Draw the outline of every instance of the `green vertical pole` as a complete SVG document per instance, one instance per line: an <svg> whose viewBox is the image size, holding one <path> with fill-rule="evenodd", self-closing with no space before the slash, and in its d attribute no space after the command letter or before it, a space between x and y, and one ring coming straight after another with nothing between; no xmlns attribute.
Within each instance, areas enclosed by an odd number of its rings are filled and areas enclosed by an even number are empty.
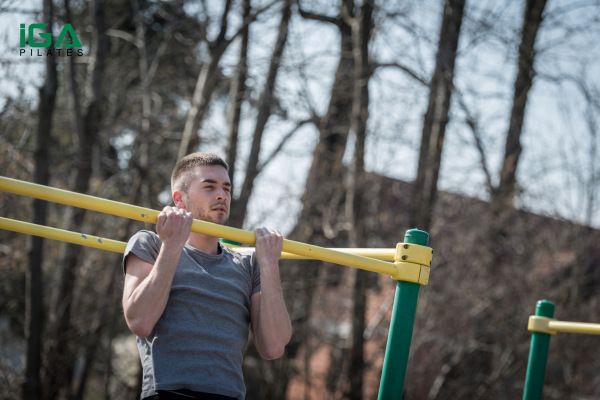
<svg viewBox="0 0 600 400"><path fill-rule="evenodd" d="M550 334L539 332L532 332L531 342L523 396L523 400L540 400L542 396L549 347L551 336ZM544 317L553 318L554 316L555 305L550 301L546 300L539 300L536 305L535 315Z"/></svg>
<svg viewBox="0 0 600 400"><path fill-rule="evenodd" d="M378 396L378 400L401 399L403 390L412 337L413 328L420 285L416 283L397 281L389 331ZM427 232L417 229L412 229L405 232L404 242L426 246L428 245L429 236Z"/></svg>

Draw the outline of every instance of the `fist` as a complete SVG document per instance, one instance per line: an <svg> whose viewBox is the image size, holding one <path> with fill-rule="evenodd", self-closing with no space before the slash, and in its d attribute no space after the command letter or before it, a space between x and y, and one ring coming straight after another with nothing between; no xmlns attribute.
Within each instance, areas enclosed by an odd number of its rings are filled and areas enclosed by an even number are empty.
<svg viewBox="0 0 600 400"><path fill-rule="evenodd" d="M267 228L259 228L255 230L256 238L256 255L258 263L260 267L274 266L277 267L279 259L281 255L283 241L283 237L279 231Z"/></svg>
<svg viewBox="0 0 600 400"><path fill-rule="evenodd" d="M165 206L159 214L157 219L156 228L157 233L161 240L164 244L183 247L188 239L191 230L191 226L193 219L192 214L184 209L169 206Z"/></svg>

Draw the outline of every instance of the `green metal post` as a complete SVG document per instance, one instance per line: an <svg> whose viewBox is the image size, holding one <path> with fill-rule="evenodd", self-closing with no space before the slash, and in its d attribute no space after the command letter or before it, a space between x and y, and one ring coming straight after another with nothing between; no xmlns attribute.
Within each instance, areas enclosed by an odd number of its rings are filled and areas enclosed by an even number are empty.
<svg viewBox="0 0 600 400"><path fill-rule="evenodd" d="M542 396L549 347L551 336L550 334L539 332L532 332L531 342L523 396L523 400L540 400ZM554 316L555 305L550 301L546 300L539 300L536 306L535 315L544 317L553 318Z"/></svg>
<svg viewBox="0 0 600 400"><path fill-rule="evenodd" d="M378 400L401 399L402 395L410 350L413 328L420 285L415 283L399 281L397 283L389 331L378 396ZM427 246L429 237L427 232L416 229L407 230L403 242Z"/></svg>

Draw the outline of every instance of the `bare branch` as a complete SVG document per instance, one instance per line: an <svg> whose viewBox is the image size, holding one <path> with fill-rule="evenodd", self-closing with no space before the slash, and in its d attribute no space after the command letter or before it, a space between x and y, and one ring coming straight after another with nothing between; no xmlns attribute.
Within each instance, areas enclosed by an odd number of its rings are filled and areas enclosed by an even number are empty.
<svg viewBox="0 0 600 400"><path fill-rule="evenodd" d="M159 46L155 55L151 62L150 66L148 70L148 86L151 83L157 71L160 59L165 52L168 46L168 43L172 33L171 29L168 29L166 36L163 40Z"/></svg>
<svg viewBox="0 0 600 400"><path fill-rule="evenodd" d="M466 122L470 129L479 155L479 159L482 170L485 176L487 190L490 195L495 191L492 181L491 174L488 167L487 155L483 143L477 117L473 115L471 111L464 100L462 92L455 87L454 89L456 93L457 99L460 107L465 114Z"/></svg>
<svg viewBox="0 0 600 400"><path fill-rule="evenodd" d="M226 39L227 44L233 41L248 27L250 23L255 22L259 16L267 11L275 5L279 3L279 0L273 0L273 1L260 8L257 8L255 12L251 13L249 17L245 18L242 24L239 28L230 38Z"/></svg>
<svg viewBox="0 0 600 400"><path fill-rule="evenodd" d="M396 62L386 63L381 63L373 62L372 67L373 72L379 68L394 68L398 69L407 74L418 82L425 86L429 86L429 81L418 73L409 67L405 65Z"/></svg>
<svg viewBox="0 0 600 400"><path fill-rule="evenodd" d="M139 47L139 44L136 39L135 36L127 32L121 30L115 29L108 29L106 32L107 36L121 39L132 44L137 47Z"/></svg>
<svg viewBox="0 0 600 400"><path fill-rule="evenodd" d="M285 145L301 127L310 122L314 122L314 118L309 118L297 122L295 126L283 137L275 149L271 153L258 167L259 174L272 160L273 160L282 149Z"/></svg>
<svg viewBox="0 0 600 400"><path fill-rule="evenodd" d="M341 18L328 16L322 14L318 14L313 12L304 10L301 5L299 0L297 2L299 13L303 18L307 19L316 20L322 22L330 23L339 26L341 22Z"/></svg>
<svg viewBox="0 0 600 400"><path fill-rule="evenodd" d="M218 35L214 42L218 43L222 42L225 38L226 33L228 26L228 22L229 12L231 8L232 1L231 0L227 0L225 4L223 13L221 17L220 30Z"/></svg>

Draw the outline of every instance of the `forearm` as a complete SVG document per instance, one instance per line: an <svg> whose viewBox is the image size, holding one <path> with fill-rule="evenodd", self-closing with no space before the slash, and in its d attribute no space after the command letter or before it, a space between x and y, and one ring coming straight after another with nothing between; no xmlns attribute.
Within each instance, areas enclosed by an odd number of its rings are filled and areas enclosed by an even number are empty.
<svg viewBox="0 0 600 400"><path fill-rule="evenodd" d="M281 286L278 265L261 268L261 294L257 328L255 340L258 348L262 350L266 358L277 358L281 356L286 345L290 340L292 332L292 328Z"/></svg>
<svg viewBox="0 0 600 400"><path fill-rule="evenodd" d="M142 333L142 337L150 334L156 323L161 316L166 306L168 300L172 282L181 253L181 248L175 247L169 247L162 244L160 251L153 268L146 278L134 289L124 305L125 317L130 327L135 327L137 332Z"/></svg>

